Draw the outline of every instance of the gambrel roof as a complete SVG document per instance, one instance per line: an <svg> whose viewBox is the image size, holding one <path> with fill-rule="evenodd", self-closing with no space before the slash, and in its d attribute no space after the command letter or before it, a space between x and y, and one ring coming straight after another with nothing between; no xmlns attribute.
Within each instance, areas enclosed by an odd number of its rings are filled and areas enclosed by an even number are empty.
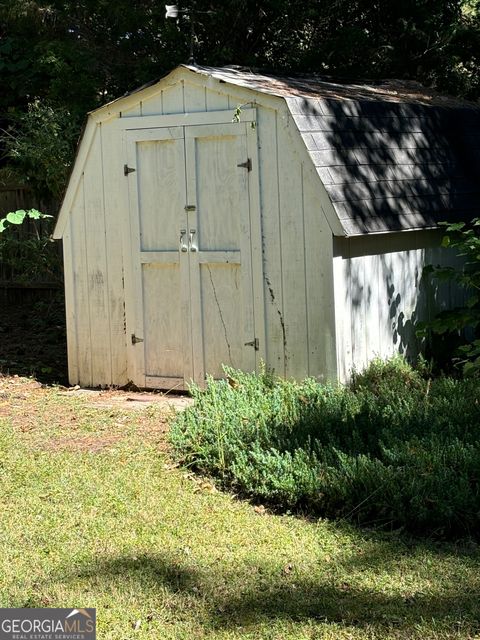
<svg viewBox="0 0 480 640"><path fill-rule="evenodd" d="M266 76L231 68L188 67L198 73L206 73L221 81L231 83L262 92L284 97L290 112L347 235L428 228L435 227L438 221L468 219L480 214L480 109L477 105L439 95L414 82L392 81L372 83L342 83L326 81L314 75L294 78Z"/></svg>
<svg viewBox="0 0 480 640"><path fill-rule="evenodd" d="M439 221L467 220L480 215L480 107L476 104L439 95L414 82L396 81L343 83L330 81L315 75L296 77L267 76L235 67L220 68L182 65L166 77L148 84L102 107L91 114L90 124L118 113L135 98L151 94L168 82L180 70L185 78L190 74L218 85L229 84L284 100L290 117L323 184L331 203L332 216L337 215L334 231L348 236L395 231L435 228ZM70 202L67 192L54 236L61 237ZM76 189L75 180L71 180L69 191ZM84 158L80 157L75 164L83 164Z"/></svg>

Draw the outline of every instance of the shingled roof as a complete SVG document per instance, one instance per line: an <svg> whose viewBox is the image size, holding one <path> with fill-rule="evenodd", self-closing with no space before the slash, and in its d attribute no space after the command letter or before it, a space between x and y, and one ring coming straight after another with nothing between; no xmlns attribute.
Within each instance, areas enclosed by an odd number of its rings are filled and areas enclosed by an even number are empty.
<svg viewBox="0 0 480 640"><path fill-rule="evenodd" d="M216 79L285 98L287 105L347 235L428 228L435 227L438 221L452 221L468 219L480 215L480 109L478 105L442 96L423 87L417 83L400 81L342 83L323 80L315 75L299 78L266 76L235 68L189 67L191 71L212 75Z"/></svg>

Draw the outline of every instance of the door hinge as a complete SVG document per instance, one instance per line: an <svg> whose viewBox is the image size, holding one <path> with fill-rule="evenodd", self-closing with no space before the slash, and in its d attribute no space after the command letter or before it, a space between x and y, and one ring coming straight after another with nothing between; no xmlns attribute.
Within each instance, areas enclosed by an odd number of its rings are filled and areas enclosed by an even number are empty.
<svg viewBox="0 0 480 640"><path fill-rule="evenodd" d="M252 169L252 162L250 158L248 158L245 162L238 164L237 167L244 168L246 168L249 173Z"/></svg>
<svg viewBox="0 0 480 640"><path fill-rule="evenodd" d="M144 339L140 338L139 338L134 334L132 334L131 337L131 341L133 345L137 344L138 343L144 342Z"/></svg>
<svg viewBox="0 0 480 640"><path fill-rule="evenodd" d="M129 167L127 164L124 164L124 175L127 176L128 176L128 174L136 171L136 169L134 168Z"/></svg>
<svg viewBox="0 0 480 640"><path fill-rule="evenodd" d="M245 343L244 347L245 346L253 346L256 352L257 351L259 350L259 339L257 338L253 339L255 340Z"/></svg>
<svg viewBox="0 0 480 640"><path fill-rule="evenodd" d="M196 206L194 205L187 205L189 204L185 205L184 210L187 211L185 212L196 211Z"/></svg>

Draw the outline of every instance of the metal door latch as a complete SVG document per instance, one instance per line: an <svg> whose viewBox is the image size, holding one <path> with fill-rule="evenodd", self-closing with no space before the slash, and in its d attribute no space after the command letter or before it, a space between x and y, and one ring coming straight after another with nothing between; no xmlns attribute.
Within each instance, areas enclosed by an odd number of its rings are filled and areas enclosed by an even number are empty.
<svg viewBox="0 0 480 640"><path fill-rule="evenodd" d="M188 250L188 246L186 242L186 238L187 230L183 228L180 232L180 248L181 252L187 252Z"/></svg>
<svg viewBox="0 0 480 640"><path fill-rule="evenodd" d="M253 341L247 342L243 345L246 346L253 346L256 352L257 351L259 350L259 339L257 338L256 337Z"/></svg>
<svg viewBox="0 0 480 640"><path fill-rule="evenodd" d="M136 169L134 168L129 167L127 164L124 164L124 175L127 176L128 176L128 174L136 171Z"/></svg>
<svg viewBox="0 0 480 640"><path fill-rule="evenodd" d="M190 250L191 252L195 252L197 251L197 247L195 242L195 238L196 230L194 229L190 229L189 234L189 244Z"/></svg>
<svg viewBox="0 0 480 640"><path fill-rule="evenodd" d="M131 341L133 345L138 344L136 343L144 342L144 339L140 338L139 338L133 334L131 336Z"/></svg>

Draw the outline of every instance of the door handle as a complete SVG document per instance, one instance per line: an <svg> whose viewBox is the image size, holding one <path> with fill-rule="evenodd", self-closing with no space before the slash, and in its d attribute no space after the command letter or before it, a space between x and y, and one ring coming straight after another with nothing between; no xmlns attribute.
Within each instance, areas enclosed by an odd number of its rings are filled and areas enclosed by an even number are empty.
<svg viewBox="0 0 480 640"><path fill-rule="evenodd" d="M181 252L187 252L188 250L188 246L186 242L186 238L187 230L183 228L180 232L180 248Z"/></svg>
<svg viewBox="0 0 480 640"><path fill-rule="evenodd" d="M197 251L197 247L195 243L195 238L196 230L194 229L190 229L189 234L189 242L190 250L191 252L195 252Z"/></svg>

